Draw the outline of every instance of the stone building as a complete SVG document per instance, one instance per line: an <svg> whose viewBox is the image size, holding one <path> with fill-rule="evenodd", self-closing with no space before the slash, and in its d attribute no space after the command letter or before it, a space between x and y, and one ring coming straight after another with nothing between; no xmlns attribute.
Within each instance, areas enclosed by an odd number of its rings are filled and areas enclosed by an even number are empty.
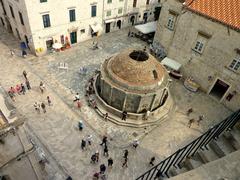
<svg viewBox="0 0 240 180"><path fill-rule="evenodd" d="M172 103L171 95L170 95L168 87L169 87L171 81L165 68L152 56L144 51L138 50L133 50L129 49L122 52L104 61L101 67L101 72L96 79L95 88L96 94L99 100L104 107L110 112L116 115L121 117L123 111L127 111L130 118L133 119L142 119L146 112L150 110L151 115L160 114L163 109L169 109Z"/></svg>
<svg viewBox="0 0 240 180"><path fill-rule="evenodd" d="M34 1L30 0L0 0L0 25L8 29L8 31L13 33L20 41L25 42L34 54L41 55L45 53L52 48L52 44L56 42L56 41L63 44L70 43L71 45L91 38L102 33L109 32L129 26L133 24L142 22L141 16L148 16L147 21L153 20L153 15L156 10L158 14L160 3L156 0L142 0L144 1L136 0L104 0L100 1L92 0L85 0L80 2L76 0L60 1L62 0L38 0Z"/></svg>
<svg viewBox="0 0 240 180"><path fill-rule="evenodd" d="M183 3L183 1L177 0L168 0L163 3L157 29L154 40L155 42L159 42L164 48L168 57L174 59L182 64L183 66L181 70L185 78L186 77L192 76L201 87L201 89L212 97L232 110L237 110L240 106L240 24L240 3L236 0L229 1L221 0L217 0L213 1L209 0L188 0Z"/></svg>

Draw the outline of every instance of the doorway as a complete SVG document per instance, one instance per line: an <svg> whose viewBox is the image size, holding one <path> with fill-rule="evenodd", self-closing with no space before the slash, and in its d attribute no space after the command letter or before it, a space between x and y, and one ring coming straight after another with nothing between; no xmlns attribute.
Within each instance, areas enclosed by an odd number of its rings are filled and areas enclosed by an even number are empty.
<svg viewBox="0 0 240 180"><path fill-rule="evenodd" d="M117 22L117 26L120 30L121 28L121 20L118 20Z"/></svg>
<svg viewBox="0 0 240 180"><path fill-rule="evenodd" d="M70 34L70 38L71 44L73 44L77 43L77 32L75 31L76 32L71 32Z"/></svg>
<svg viewBox="0 0 240 180"><path fill-rule="evenodd" d="M106 26L105 33L109 33L110 31L110 29L111 25L110 27L111 23L106 23Z"/></svg>
<svg viewBox="0 0 240 180"><path fill-rule="evenodd" d="M146 11L143 15L143 20L145 24L147 22L148 14Z"/></svg>
<svg viewBox="0 0 240 180"><path fill-rule="evenodd" d="M52 49L53 41L53 39L51 38L47 40L46 43L47 49L50 50Z"/></svg>
<svg viewBox="0 0 240 180"><path fill-rule="evenodd" d="M131 16L130 21L132 25L134 25L135 17L136 16Z"/></svg>
<svg viewBox="0 0 240 180"><path fill-rule="evenodd" d="M209 94L214 97L218 99L219 100L221 100L224 95L227 91L229 87L229 85L219 79L218 78L211 90Z"/></svg>
<svg viewBox="0 0 240 180"><path fill-rule="evenodd" d="M161 7L155 7L154 15L154 19L156 22L159 18L161 10Z"/></svg>

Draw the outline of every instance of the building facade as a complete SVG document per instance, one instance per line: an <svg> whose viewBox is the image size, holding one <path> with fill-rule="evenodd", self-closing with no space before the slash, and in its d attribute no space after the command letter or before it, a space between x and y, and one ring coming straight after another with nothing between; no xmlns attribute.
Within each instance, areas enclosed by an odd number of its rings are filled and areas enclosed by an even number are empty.
<svg viewBox="0 0 240 180"><path fill-rule="evenodd" d="M145 22L154 20L154 14L159 14L160 10L160 1L156 0L102 0L98 1L94 0L86 0L80 2L76 0L63 1L41 0L31 1L33 0L25 0L21 1L17 0L0 0L0 15L1 25L8 29L8 31L13 33L19 40L25 42L32 52L38 55L44 54L52 48L52 44L56 42L67 45L71 45L89 39L102 33L106 33L139 23L145 21Z"/></svg>
<svg viewBox="0 0 240 180"><path fill-rule="evenodd" d="M184 2L177 0L168 0L162 4L162 8L154 41L160 43L164 48L167 54L167 56L179 62L183 65L181 70L184 76L187 77L191 76L200 86L202 90L218 101L222 103L232 110L237 110L240 106L240 23L240 4L233 1L230 1L226 4L222 2L224 0L216 0L219 2L197 0ZM220 14L216 9L220 10Z"/></svg>

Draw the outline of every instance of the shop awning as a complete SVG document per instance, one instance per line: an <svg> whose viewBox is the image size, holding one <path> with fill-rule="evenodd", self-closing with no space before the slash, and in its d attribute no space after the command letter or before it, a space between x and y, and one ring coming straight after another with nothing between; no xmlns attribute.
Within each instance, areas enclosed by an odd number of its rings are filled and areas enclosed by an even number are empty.
<svg viewBox="0 0 240 180"><path fill-rule="evenodd" d="M96 33L102 31L102 26L99 24L98 23L90 25L94 33Z"/></svg>
<svg viewBox="0 0 240 180"><path fill-rule="evenodd" d="M166 66L174 70L179 71L179 70L181 66L181 64L174 60L167 57L165 57L161 62L161 64Z"/></svg>
<svg viewBox="0 0 240 180"><path fill-rule="evenodd" d="M150 22L145 24L137 25L135 27L137 30L144 34L148 34L156 31L157 23L157 21L153 21L155 22Z"/></svg>
<svg viewBox="0 0 240 180"><path fill-rule="evenodd" d="M116 20L114 19L107 19L109 20L105 20L106 25L108 23L114 22Z"/></svg>

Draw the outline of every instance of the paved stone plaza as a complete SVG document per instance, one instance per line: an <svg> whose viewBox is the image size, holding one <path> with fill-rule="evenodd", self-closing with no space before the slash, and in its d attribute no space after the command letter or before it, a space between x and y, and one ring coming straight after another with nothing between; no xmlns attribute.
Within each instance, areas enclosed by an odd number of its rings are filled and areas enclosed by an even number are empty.
<svg viewBox="0 0 240 180"><path fill-rule="evenodd" d="M118 126L110 122L105 121L101 118L89 107L85 101L84 90L87 80L93 75L95 71L105 59L122 50L130 47L143 49L146 44L138 39L127 37L128 28L123 30L103 35L98 38L100 49L96 50L91 50L92 40L81 43L63 52L52 53L42 57L37 57L30 55L25 59L19 57L20 51L18 50L17 41L9 34L4 30L0 28L0 84L6 89L24 81L21 71L26 70L32 87L32 90L23 95L17 96L15 104L19 112L25 116L27 125L33 130L34 134L49 151L63 171L65 175L69 174L75 179L91 179L93 173L99 171L99 165L103 163L107 164L107 158L102 156L102 148L99 144L103 135L107 135L110 139L109 152L114 161L113 168L107 170L107 177L111 180L126 180L135 178L150 168L147 164L152 156L157 156L156 162L160 162L160 160L174 152L202 133L211 126L228 116L231 112L223 106L202 92L193 93L185 89L182 82L174 80L170 87L171 92L175 102L174 108L169 116L161 123L157 126L142 128L134 128ZM46 102L46 96L50 96L53 102L53 106L47 106L47 114L37 114L33 107L34 101L42 101ZM80 146L81 140L89 134L93 134L93 145L88 147L86 151L81 151ZM129 149L129 163L128 168L121 168L123 151L125 148ZM76 92L80 93L81 98L83 105L80 112L72 101ZM192 118L197 119L199 115L204 115L204 119L199 126L195 123L191 128L187 127L188 120ZM90 164L90 157L96 150L100 150L100 162L96 165ZM140 138L140 146L135 150L128 145L136 138ZM77 122L82 119L85 125L83 132L79 132L77 128ZM41 80L46 84L46 92L41 94L38 87ZM68 63L68 71L57 69L60 62ZM88 70L86 75L79 74L80 67L86 67ZM189 118L186 114L187 109L192 107L194 111ZM9 53L12 48L16 49L16 54L13 58ZM61 179L63 176L56 176L52 179Z"/></svg>

